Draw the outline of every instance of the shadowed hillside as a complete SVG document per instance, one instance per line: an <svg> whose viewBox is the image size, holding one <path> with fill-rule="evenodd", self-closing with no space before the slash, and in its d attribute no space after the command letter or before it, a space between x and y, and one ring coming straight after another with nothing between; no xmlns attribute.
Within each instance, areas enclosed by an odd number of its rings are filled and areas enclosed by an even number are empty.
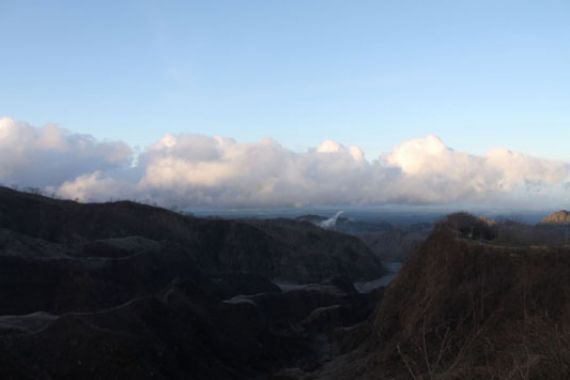
<svg viewBox="0 0 570 380"><path fill-rule="evenodd" d="M381 219L375 219L367 221L358 220L341 216L330 219L317 215L305 215L297 218L300 221L305 221L319 226L328 221L335 220L333 224L326 226L327 229L337 231L355 236L364 242L371 250L377 258L383 261L399 262L405 261L412 252L418 248L421 243L427 238L432 229L432 223L422 223L416 222L408 224L391 224Z"/></svg>
<svg viewBox="0 0 570 380"><path fill-rule="evenodd" d="M283 220L251 221L240 221L203 219L185 216L163 209L126 201L97 204L80 204L75 202L56 200L32 194L18 192L5 188L0 188L0 228L36 239L40 239L46 243L63 245L69 256L89 256L128 255L141 250L155 250L166 244L190 258L203 270L209 273L228 272L244 272L257 274L273 279L297 282L315 282L337 274L347 275L354 280L367 280L379 277L384 272L381 264L358 239L342 234L323 230L308 223L297 223ZM117 239L132 239L139 238L139 245L144 244L142 238L150 245L131 249L118 247ZM98 249L92 249L98 243Z"/></svg>
<svg viewBox="0 0 570 380"><path fill-rule="evenodd" d="M383 300L370 322L362 325L358 333L347 339L349 348L344 355L329 364L313 377L324 379L542 379L564 379L570 377L570 246L534 246L495 244L496 228L479 219L463 214L455 214L436 226L435 230L418 252L414 254L385 292Z"/></svg>
<svg viewBox="0 0 570 380"><path fill-rule="evenodd" d="M163 379L487 379L564 379L570 377L570 246L565 242L566 225L529 225L508 221L497 222L463 213L451 214L435 225L429 237L411 256L390 286L359 294L352 282L381 277L384 268L358 238L321 229L308 222L285 220L223 220L186 217L163 209L127 202L83 205L0 188L0 377L8 379L120 378Z"/></svg>
<svg viewBox="0 0 570 380"><path fill-rule="evenodd" d="M281 220L255 221L232 221L192 218L159 208L128 202L81 204L0 188L0 379L237 379L264 378L285 368L314 369L330 355L329 340L334 328L358 324L372 312L380 292L361 294L354 289L353 281L375 279L384 273L382 265L358 239L303 223ZM274 281L294 283L294 289L280 289Z"/></svg>

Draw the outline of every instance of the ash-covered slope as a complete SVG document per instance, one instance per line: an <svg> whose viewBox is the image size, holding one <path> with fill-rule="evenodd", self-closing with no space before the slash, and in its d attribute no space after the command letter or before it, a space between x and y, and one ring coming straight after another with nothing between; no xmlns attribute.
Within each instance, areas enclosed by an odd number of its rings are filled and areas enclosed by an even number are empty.
<svg viewBox="0 0 570 380"><path fill-rule="evenodd" d="M439 225L417 253L413 255L385 292L381 303L370 323L363 325L349 340L353 349L330 363L312 377L323 379L492 379L520 378L529 379L565 379L570 377L570 248L562 246L535 245L531 246L494 244L495 231L493 226L486 225L476 218L470 219L464 214L454 216Z"/></svg>

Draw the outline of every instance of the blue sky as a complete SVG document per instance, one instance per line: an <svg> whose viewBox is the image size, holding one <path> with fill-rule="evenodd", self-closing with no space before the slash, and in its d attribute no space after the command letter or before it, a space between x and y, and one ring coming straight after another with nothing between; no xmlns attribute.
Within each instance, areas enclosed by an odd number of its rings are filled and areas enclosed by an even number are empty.
<svg viewBox="0 0 570 380"><path fill-rule="evenodd" d="M479 154L498 146L542 157L570 161L570 1L549 1L418 1L243 1L0 1L0 114L37 125L53 122L75 132L91 134L99 138L116 139L144 147L168 132L220 135L251 142L267 136L298 152L328 139L359 146L372 158L405 140L434 133L455 149Z"/></svg>

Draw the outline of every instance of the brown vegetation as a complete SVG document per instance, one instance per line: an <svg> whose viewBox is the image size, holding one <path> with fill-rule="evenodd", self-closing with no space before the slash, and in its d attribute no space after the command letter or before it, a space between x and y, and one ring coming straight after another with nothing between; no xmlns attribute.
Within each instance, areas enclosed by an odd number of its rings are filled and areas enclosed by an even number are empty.
<svg viewBox="0 0 570 380"><path fill-rule="evenodd" d="M541 223L542 224L558 225L563 224L567 225L570 224L570 211L564 210L560 210L562 211L555 212L549 215L542 220Z"/></svg>
<svg viewBox="0 0 570 380"><path fill-rule="evenodd" d="M570 378L570 248L561 246L511 246L492 244L480 238L491 236L489 229L496 231L495 227L483 224L466 214L457 214L440 223L418 253L414 254L387 290L375 316L368 326L370 334L358 348L326 366L316 377L327 379L565 379Z"/></svg>

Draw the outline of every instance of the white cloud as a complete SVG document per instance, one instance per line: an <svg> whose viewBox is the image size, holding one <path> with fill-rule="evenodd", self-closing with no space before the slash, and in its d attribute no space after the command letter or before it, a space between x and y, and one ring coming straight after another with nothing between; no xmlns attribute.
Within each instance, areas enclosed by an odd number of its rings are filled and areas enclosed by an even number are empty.
<svg viewBox="0 0 570 380"><path fill-rule="evenodd" d="M570 167L568 163L545 160L497 148L480 157L451 149L434 135L405 142L395 147L391 152L372 161L367 160L359 148L346 146L330 140L304 152L293 152L270 138L252 143L239 143L232 139L197 135L166 135L139 155L136 166L130 167L133 151L122 143L99 142L88 136L72 134L54 126L36 128L7 119L0 119L0 181L18 183L22 185L48 187L62 196L86 201L128 198L184 207L201 206L231 207L248 206L278 206L344 204L358 205L392 203L438 203L477 202L483 204L545 200L561 202L569 200Z"/></svg>
<svg viewBox="0 0 570 380"><path fill-rule="evenodd" d="M38 128L6 118L0 118L0 181L7 184L19 184L27 186L40 187L59 185L65 181L88 172L99 170L105 171L124 166L129 164L132 158L132 149L123 142L103 142L97 141L91 136L71 133L54 125L48 125Z"/></svg>

